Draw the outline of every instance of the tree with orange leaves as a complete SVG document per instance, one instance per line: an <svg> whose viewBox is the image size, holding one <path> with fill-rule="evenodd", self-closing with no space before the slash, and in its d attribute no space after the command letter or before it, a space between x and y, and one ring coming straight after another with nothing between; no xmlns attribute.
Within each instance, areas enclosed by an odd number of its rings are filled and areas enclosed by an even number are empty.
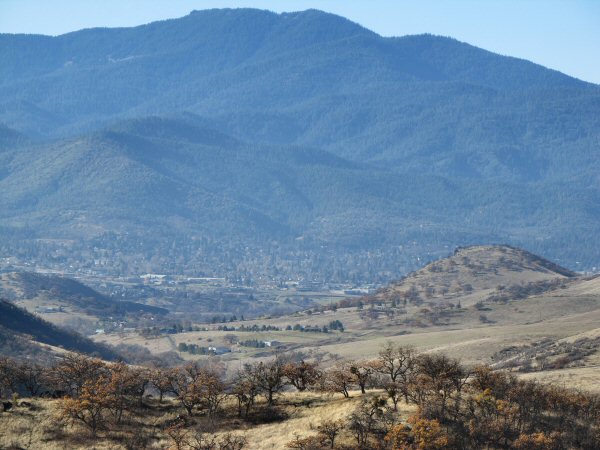
<svg viewBox="0 0 600 450"><path fill-rule="evenodd" d="M225 397L225 392L224 385L219 375L207 369L200 367L196 364L190 364L183 368L177 369L173 383L174 390L178 398L182 405L186 410L189 416L192 416L194 408L199 407L205 410L208 416L212 419L217 411L221 402Z"/></svg>
<svg viewBox="0 0 600 450"><path fill-rule="evenodd" d="M305 391L310 386L316 384L322 375L317 366L317 364L303 361L299 363L291 362L283 364L282 371L283 376L287 378L288 382L292 385L299 391Z"/></svg>
<svg viewBox="0 0 600 450"><path fill-rule="evenodd" d="M530 434L521 434L513 443L513 447L517 449L528 450L555 450L561 448L560 441L560 435L556 432L546 434L542 432Z"/></svg>
<svg viewBox="0 0 600 450"><path fill-rule="evenodd" d="M351 371L350 365L346 363L338 363L325 372L322 382L322 389L327 392L336 393L342 393L347 398L351 397L349 391L353 387L355 378Z"/></svg>
<svg viewBox="0 0 600 450"><path fill-rule="evenodd" d="M176 371L169 369L156 368L156 369L150 371L149 376L151 385L159 392L159 403L163 402L164 395L168 393L173 393L173 384L175 380L176 375Z"/></svg>
<svg viewBox="0 0 600 450"><path fill-rule="evenodd" d="M66 397L62 400L59 408L60 414L60 418L72 424L77 423L81 423L88 427L94 437L98 429L104 425L105 421L105 417L104 413L109 409L110 405L108 390L108 386L110 381L106 376L102 375L94 380L90 379L85 381L79 390L79 394L76 398L70 397Z"/></svg>
<svg viewBox="0 0 600 450"><path fill-rule="evenodd" d="M391 444L393 450L406 450L410 449L419 450L439 450L452 448L450 444L450 439L437 420L431 420L418 416L411 416L408 420L408 425L404 424L399 424L391 428L384 440Z"/></svg>
<svg viewBox="0 0 600 450"><path fill-rule="evenodd" d="M110 373L106 387L107 401L108 405L114 416L116 423L120 423L122 418L123 413L131 403L131 397L139 397L139 391L142 390L142 395L145 386L145 382L139 371L129 367L129 366L121 362L109 366Z"/></svg>
<svg viewBox="0 0 600 450"><path fill-rule="evenodd" d="M85 356L80 354L65 354L60 361L52 370L51 377L54 385L58 388L65 391L73 397L77 397L85 383L92 380L96 380L102 375L106 376L107 372L107 366L102 360Z"/></svg>

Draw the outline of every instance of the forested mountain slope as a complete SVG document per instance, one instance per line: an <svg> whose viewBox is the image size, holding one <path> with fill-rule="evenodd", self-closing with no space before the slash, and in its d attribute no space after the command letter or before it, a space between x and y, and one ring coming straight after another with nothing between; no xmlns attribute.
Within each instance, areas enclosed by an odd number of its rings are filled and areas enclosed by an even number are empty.
<svg viewBox="0 0 600 450"><path fill-rule="evenodd" d="M385 38L345 19L315 10L282 14L243 9L197 11L185 17L132 28L84 30L60 36L0 35L0 150L0 224L4 233L15 238L100 238L103 243L142 239L131 247L158 249L185 241L189 254L197 254L194 242L207 238L220 248L239 249L243 241L259 253L274 245L273 258L296 259L290 252L312 255L304 266L332 266L325 246L331 246L337 260L357 260L352 252L400 248L412 258L428 258L456 245L507 241L587 270L598 265L599 191L600 88L523 60L497 55L449 38L428 35ZM367 262L363 279L397 270L399 262L382 259ZM229 271L249 264L222 260Z"/></svg>

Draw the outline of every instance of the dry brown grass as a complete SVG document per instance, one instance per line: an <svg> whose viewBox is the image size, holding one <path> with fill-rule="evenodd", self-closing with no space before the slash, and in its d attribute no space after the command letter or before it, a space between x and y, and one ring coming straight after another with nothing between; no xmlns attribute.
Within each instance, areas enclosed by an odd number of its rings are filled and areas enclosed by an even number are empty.
<svg viewBox="0 0 600 450"><path fill-rule="evenodd" d="M267 450L284 449L286 443L292 440L296 434L303 436L316 435L316 428L326 420L346 420L365 398L370 398L381 393L374 391L369 392L362 396L359 391L353 391L350 398L346 399L340 394L333 395L310 393L300 393L286 394L280 401L281 408L289 417L284 422L254 426L246 431L250 449ZM407 417L414 412L414 407L400 404L400 413L403 417ZM338 439L340 443L352 441L352 437L345 430ZM309 404L310 406L297 407L299 403Z"/></svg>
<svg viewBox="0 0 600 450"><path fill-rule="evenodd" d="M56 420L56 401L44 400L26 400L32 404L32 409L19 407L7 412L0 413L0 448L5 449L9 448L63 450L67 444L73 448L90 448L82 441L81 446L77 447L77 438L75 434L71 440L65 428ZM100 449L109 447L96 447Z"/></svg>
<svg viewBox="0 0 600 450"><path fill-rule="evenodd" d="M58 419L59 400L25 399L33 404L33 409L17 408L12 411L0 413L0 448L57 450L70 449L86 449L109 450L126 449L128 442L136 448L141 448L134 445L135 436L141 433L151 438L147 448L156 449L168 448L172 443L164 431L167 422L176 418L182 411L177 405L167 401L160 410L148 409L146 415L126 418L124 425L99 431L94 439L88 430L78 425L64 425ZM278 399L276 409L286 418L276 422L256 425L235 417L233 401L226 402L225 406L228 410L227 418L223 419L219 429L213 433L219 436L229 432L246 435L248 444L246 448L255 450L284 449L286 443L294 439L295 435L307 436L316 434L316 427L326 420L345 420L363 400L381 394L375 390L363 395L356 391L347 399L337 394L333 395L310 392L282 394ZM415 412L412 406L400 405L400 413L404 418ZM190 431L194 429L206 430L201 418L195 418L197 424L191 426ZM339 437L339 443L353 439L345 430Z"/></svg>
<svg viewBox="0 0 600 450"><path fill-rule="evenodd" d="M586 367L569 368L557 370L552 370L529 373L520 376L527 379L536 379L544 383L548 383L567 388L575 388L596 393L600 393L600 385L598 381L600 378L600 366Z"/></svg>
<svg viewBox="0 0 600 450"><path fill-rule="evenodd" d="M108 450L127 449L129 442L131 448L143 448L136 444L136 438L143 435L149 438L149 448L168 448L167 440L162 431L165 421L173 420L180 411L175 406L163 408L163 411L155 411L148 409L145 415L126 415L123 424L117 427L109 423L107 427L99 431L96 437L92 436L89 430L78 424L68 424L61 421L59 409L60 400L36 399L23 399L33 405L31 409L19 407L7 412L0 413L0 449L42 449L46 450L87 449Z"/></svg>
<svg viewBox="0 0 600 450"><path fill-rule="evenodd" d="M504 246L475 246L459 249L454 255L429 264L409 275L404 279L392 284L380 292L377 297L384 299L389 299L395 294L406 292L411 288L416 290L424 300L451 300L461 298L462 305L470 305L485 297L495 290L498 285L510 286L524 283L542 281L565 277L559 268L557 272L543 260L523 250ZM428 289L430 294L426 295Z"/></svg>

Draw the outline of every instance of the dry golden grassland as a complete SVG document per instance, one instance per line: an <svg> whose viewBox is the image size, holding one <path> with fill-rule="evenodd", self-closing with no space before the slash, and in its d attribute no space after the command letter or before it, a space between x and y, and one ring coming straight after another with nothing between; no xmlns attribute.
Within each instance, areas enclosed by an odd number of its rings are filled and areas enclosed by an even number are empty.
<svg viewBox="0 0 600 450"><path fill-rule="evenodd" d="M360 318L356 308L340 309L336 312L328 311L322 314L304 315L270 319L260 319L243 322L247 327L256 324L284 327L289 324L324 325L333 320L340 320L347 330L343 333L333 332L328 334L281 331L251 333L247 332L214 330L162 336L158 338L145 338L134 332L95 336L96 340L113 344L122 342L147 346L152 351L157 353L175 349L178 343L183 342L201 345L225 345L224 336L234 334L241 339L274 339L289 345L295 344L308 348L313 347L339 349L349 346L361 354L379 346L380 342L392 339L429 350L441 349L455 345L469 345L471 341L509 339L517 341L547 336L560 338L594 329L598 323L595 319L600 313L600 296L583 295L574 297L562 291L557 294L550 294L502 304L492 305L484 313L491 322L483 325L478 318L483 313L471 307L464 309L452 317L449 324L419 328L407 326L385 318L366 321ZM243 323L237 322L226 325L238 326ZM251 349L244 349L247 354ZM404 316L398 316L401 321Z"/></svg>
<svg viewBox="0 0 600 450"><path fill-rule="evenodd" d="M183 412L179 405L167 399L162 407L144 410L144 415L129 416L118 429L107 429L99 431L96 437L92 437L89 430L79 425L65 425L59 419L59 400L25 399L32 404L31 408L20 407L8 412L0 413L0 449L42 449L46 450L85 449L111 450L135 448L137 438L142 434L150 438L147 448L158 449L169 448L172 442L165 432L168 422L176 419ZM255 450L277 450L284 449L286 443L294 439L295 435L306 436L316 433L316 427L326 420L345 420L363 400L379 394L376 390L363 395L354 390L348 400L339 394L326 394L310 392L302 392L284 393L278 397L277 408L287 418L271 423L254 425L239 419L226 419L213 434L220 437L226 433L243 434L247 439L247 448ZM399 412L403 418L415 413L415 406L399 404ZM353 437L345 430L339 437L339 443L350 442ZM196 428L208 432L208 427L202 425L201 418L197 418L198 423L190 428L190 432ZM230 410L229 415L234 416L235 405L229 400L224 406Z"/></svg>

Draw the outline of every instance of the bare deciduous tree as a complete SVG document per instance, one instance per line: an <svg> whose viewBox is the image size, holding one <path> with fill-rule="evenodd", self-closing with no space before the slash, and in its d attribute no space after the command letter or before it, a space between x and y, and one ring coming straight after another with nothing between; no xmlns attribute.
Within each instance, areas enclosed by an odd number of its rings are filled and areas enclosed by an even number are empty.
<svg viewBox="0 0 600 450"><path fill-rule="evenodd" d="M341 393L345 397L349 399L350 395L349 391L353 388L355 378L351 371L351 366L347 363L339 363L334 366L326 370L322 381L322 390L333 393Z"/></svg>
<svg viewBox="0 0 600 450"><path fill-rule="evenodd" d="M371 361L360 361L356 362L350 362L350 371L353 376L356 383L360 388L362 394L365 394L367 386L371 383L375 369L379 366L375 362Z"/></svg>
<svg viewBox="0 0 600 450"><path fill-rule="evenodd" d="M282 370L283 376L285 376L290 384L300 391L304 391L311 386L317 383L321 376L321 373L315 364L302 361L300 363L290 362L283 365Z"/></svg>
<svg viewBox="0 0 600 450"><path fill-rule="evenodd" d="M339 434L345 427L345 421L341 420L326 420L317 427L318 433L329 446L332 450L334 447L336 438Z"/></svg>

